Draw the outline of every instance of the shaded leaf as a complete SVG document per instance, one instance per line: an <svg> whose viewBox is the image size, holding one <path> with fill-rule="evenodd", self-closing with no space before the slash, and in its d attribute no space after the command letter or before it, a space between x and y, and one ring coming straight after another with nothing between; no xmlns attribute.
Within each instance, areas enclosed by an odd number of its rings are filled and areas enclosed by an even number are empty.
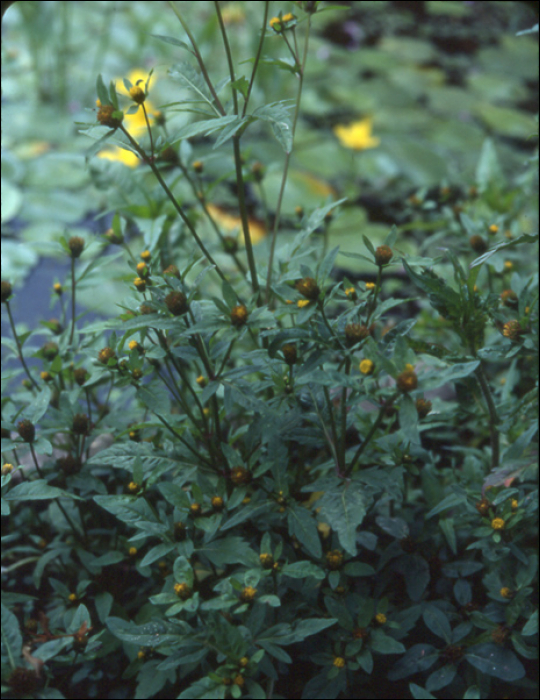
<svg viewBox="0 0 540 700"><path fill-rule="evenodd" d="M489 643L471 647L466 652L465 657L469 663L482 672L505 681L509 682L517 680L525 676L525 670L522 664L514 653L508 649L503 648L493 643Z"/></svg>
<svg viewBox="0 0 540 700"><path fill-rule="evenodd" d="M401 679L418 672L427 670L438 660L439 656L438 650L430 644L414 644L407 652L404 657L397 662L390 670L387 677L392 681Z"/></svg>
<svg viewBox="0 0 540 700"><path fill-rule="evenodd" d="M355 480L338 484L336 488L326 491L318 503L321 509L320 516L338 535L340 543L349 554L355 556L357 551L356 540L356 529L363 521L366 511L364 492L364 486Z"/></svg>

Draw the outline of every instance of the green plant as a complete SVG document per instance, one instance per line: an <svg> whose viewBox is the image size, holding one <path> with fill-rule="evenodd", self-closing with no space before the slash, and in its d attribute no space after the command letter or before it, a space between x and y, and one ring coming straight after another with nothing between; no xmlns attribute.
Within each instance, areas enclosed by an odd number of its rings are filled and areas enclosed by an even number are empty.
<svg viewBox="0 0 540 700"><path fill-rule="evenodd" d="M191 53L191 61L174 65L170 72L186 95L166 108L199 116L170 134L166 113L152 123L146 107L152 76L138 85L125 80L125 97L98 77L96 124L85 131L98 139L88 157L113 140L140 159L143 169L126 188L126 203L116 211L104 242L127 250L126 293L118 317L84 326L75 317L76 290L86 275L109 262L92 251L79 236L60 241L71 262L70 280L54 293L72 295L70 324L47 328L50 338L41 348L31 348L32 334L18 334L10 309L13 286L3 280L2 295L13 337L4 341L23 369L6 369L5 382L26 374L24 388L9 386L2 399L2 500L3 534L2 679L5 694L47 697L338 698L346 693L427 697L438 691L457 697L491 697L494 679L533 692L537 605L537 500L535 439L537 434L538 277L527 264L537 237L531 233L503 234L521 225L538 190L532 162L520 189L503 180L490 141L480 155L476 189L463 197L460 212L447 206L439 216L440 235L450 242L445 250L426 247L419 256L400 254L402 233L395 226L377 248L364 236L365 252L326 250L324 228L344 200L329 202L281 230L281 207L301 104L311 25L322 11L317 2L297 2L298 9L269 19L269 3L263 3L257 49L251 62L235 64L219 1L213 4L229 75L214 83L184 11L170 3L190 43L168 36L159 38ZM267 123L283 151L282 178L268 239L254 246L246 191L263 182L265 169L244 154L266 135ZM263 64L295 76L297 90L293 105L279 102L255 107L254 87ZM241 241L225 236L210 204L222 181L233 186L240 213ZM337 255L369 261L374 282L335 279ZM143 114L147 135L136 139L123 124L128 114ZM263 47L270 37L283 42L289 60L267 58ZM134 224L142 228L146 248L136 257L128 244ZM429 224L435 207L426 206L416 221ZM489 236L493 243L481 249L475 237ZM426 686L401 684L412 675ZM204 149L210 137L218 159ZM144 215L138 197L149 192ZM39 378L28 357L44 367Z"/></svg>

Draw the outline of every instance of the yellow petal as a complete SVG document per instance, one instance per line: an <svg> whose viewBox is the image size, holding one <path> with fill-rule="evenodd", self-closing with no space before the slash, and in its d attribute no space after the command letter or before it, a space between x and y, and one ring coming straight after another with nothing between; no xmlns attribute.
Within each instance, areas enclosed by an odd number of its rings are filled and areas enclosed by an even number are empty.
<svg viewBox="0 0 540 700"><path fill-rule="evenodd" d="M356 150L363 150L377 147L380 143L380 138L372 136L372 118L368 118L346 125L336 125L333 131L343 146Z"/></svg>

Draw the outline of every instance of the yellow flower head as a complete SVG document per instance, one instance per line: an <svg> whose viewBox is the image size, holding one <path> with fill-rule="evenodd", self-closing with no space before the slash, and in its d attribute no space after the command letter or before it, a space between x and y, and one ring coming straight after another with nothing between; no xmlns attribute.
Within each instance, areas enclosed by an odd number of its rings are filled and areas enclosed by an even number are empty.
<svg viewBox="0 0 540 700"><path fill-rule="evenodd" d="M380 143L380 139L372 136L372 125L373 121L371 117L358 121L352 123L347 126L343 125L336 125L333 130L342 145L353 150L364 150L377 147Z"/></svg>
<svg viewBox="0 0 540 700"><path fill-rule="evenodd" d="M514 592L508 587L504 587L500 589L500 593L501 597L506 599L510 599L514 596Z"/></svg>
<svg viewBox="0 0 540 700"><path fill-rule="evenodd" d="M491 224L488 229L489 233L494 234L495 234L499 231L499 227L495 224Z"/></svg>
<svg viewBox="0 0 540 700"><path fill-rule="evenodd" d="M376 614L374 619L377 625L383 625L387 622L387 618L386 615L382 613L377 613L379 614Z"/></svg>
<svg viewBox="0 0 540 700"><path fill-rule="evenodd" d="M346 663L345 659L342 657L335 657L333 663L333 664L336 668L341 669L345 667Z"/></svg>
<svg viewBox="0 0 540 700"><path fill-rule="evenodd" d="M510 261L505 261L504 266L504 267L507 271L511 271L512 270L514 266L512 262Z"/></svg>
<svg viewBox="0 0 540 700"><path fill-rule="evenodd" d="M136 103L140 105L145 101L146 97L143 89L139 85L135 85L130 88L129 93L132 100Z"/></svg>
<svg viewBox="0 0 540 700"><path fill-rule="evenodd" d="M350 287L345 290L346 295L349 299L354 300L357 298L357 294L355 289L354 287Z"/></svg>
<svg viewBox="0 0 540 700"><path fill-rule="evenodd" d="M365 375L368 375L373 373L375 367L374 363L370 360L369 359L365 359L360 362L359 367L360 372Z"/></svg>
<svg viewBox="0 0 540 700"><path fill-rule="evenodd" d="M249 586L243 589L240 597L243 602L249 602L253 601L256 595L257 591L258 590L253 587Z"/></svg>
<svg viewBox="0 0 540 700"><path fill-rule="evenodd" d="M497 530L501 530L505 527L505 523L504 519L497 517L499 518L495 518L491 521L491 525L492 529Z"/></svg>
<svg viewBox="0 0 540 700"><path fill-rule="evenodd" d="M138 552L137 548L133 547L130 547L128 551L129 555L133 557L136 556L137 552Z"/></svg>
<svg viewBox="0 0 540 700"><path fill-rule="evenodd" d="M370 282L366 282L365 285L365 287L367 291L371 291L375 289L376 285L375 283Z"/></svg>
<svg viewBox="0 0 540 700"><path fill-rule="evenodd" d="M302 299L304 300L298 300L297 302L297 306L300 308L304 308L310 305L311 301L307 299Z"/></svg>
<svg viewBox="0 0 540 700"><path fill-rule="evenodd" d="M202 387L203 387L207 386L208 382L208 380L206 376L200 375L196 380L197 384Z"/></svg>
<svg viewBox="0 0 540 700"><path fill-rule="evenodd" d="M288 22L294 20L295 18L295 16L291 13L287 13L282 18L284 22Z"/></svg>

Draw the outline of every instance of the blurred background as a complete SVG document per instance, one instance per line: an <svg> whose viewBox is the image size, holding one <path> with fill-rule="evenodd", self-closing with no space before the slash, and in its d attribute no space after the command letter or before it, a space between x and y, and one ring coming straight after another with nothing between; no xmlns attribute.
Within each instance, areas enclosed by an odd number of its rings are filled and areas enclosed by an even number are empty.
<svg viewBox="0 0 540 700"><path fill-rule="evenodd" d="M426 253L428 239L437 244L437 217L423 230L417 223L419 207L453 205L475 184L479 158L488 141L507 184L516 189L538 144L538 32L515 36L537 24L537 15L528 3L514 2L322 2L325 11L314 17L297 137L283 209L283 231L295 231L297 206L307 211L346 196L347 202L327 224L328 245L359 252L363 233L379 246L394 222L406 233L400 250L414 254ZM152 69L148 110L167 114L166 133L171 133L198 116L166 107L188 95L167 72L172 65L194 59L185 49L154 37L164 35L188 41L167 2L35 2L22 0L7 8L2 24L2 277L15 283L14 314L23 327L58 314L59 300L51 285L64 281L70 263L57 240L81 234L90 243L81 264L88 264L95 253L111 256L111 265L87 276L80 288L79 307L102 315L119 312L110 300L121 298L126 269L99 236L109 228L114 210L131 222L130 244L137 253L145 247L156 223L155 182L143 164L126 152L112 145L89 157L92 140L80 132L96 121L96 78L99 74L122 90L122 78L146 79ZM242 139L247 173L256 161L265 166L263 186L250 182L250 210L261 246L277 200L284 154L268 129L255 125ZM230 144L215 152L211 139L194 138L183 156L204 160L206 181L222 180L211 192L216 216L226 233L237 225ZM297 85L283 41L269 30L263 53L269 62L261 67L250 108L294 97ZM251 63L237 64L255 55L262 20L263 2L221 2L238 70L249 76ZM226 75L226 66L212 2L176 2L189 21L215 84ZM521 233L536 231L536 203L531 201L531 211L514 223ZM339 258L349 276L360 276L367 270L362 259ZM304 17L294 3L270 2L270 16L292 11ZM182 200L190 196L178 169L174 192ZM296 33L301 45L306 25L299 23ZM130 127L136 136L139 126L134 119ZM496 201L490 214L497 224Z"/></svg>

